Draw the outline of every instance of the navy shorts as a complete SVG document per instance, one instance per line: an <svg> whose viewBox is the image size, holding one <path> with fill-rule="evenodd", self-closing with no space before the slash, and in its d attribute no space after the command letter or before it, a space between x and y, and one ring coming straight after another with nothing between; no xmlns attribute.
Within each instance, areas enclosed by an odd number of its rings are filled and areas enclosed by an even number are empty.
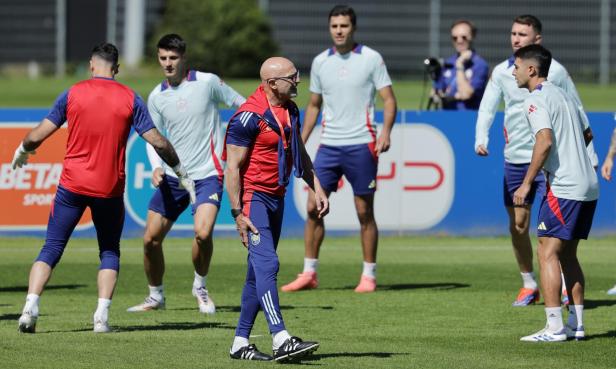
<svg viewBox="0 0 616 369"><path fill-rule="evenodd" d="M516 164L505 162L504 170L503 193L504 205L507 207L513 207L513 196L515 192L521 185L528 170L529 164ZM538 173L531 187L531 189L526 199L525 204L529 205L533 204L537 191L541 196L545 194L545 178L542 171Z"/></svg>
<svg viewBox="0 0 616 369"><path fill-rule="evenodd" d="M162 181L152 197L149 204L149 209L164 216L166 218L175 222L180 215L187 207L190 203L190 198L188 192L179 186L179 180L173 176L164 175ZM192 207L192 214L194 215L199 205L206 203L210 203L220 208L220 202L222 198L222 192L223 188L222 181L218 176L211 176L204 179L195 180L196 202Z"/></svg>
<svg viewBox="0 0 616 369"><path fill-rule="evenodd" d="M342 176L344 175L351 185L355 196L373 194L376 190L376 185L378 162L374 149L374 144L360 144L358 145L334 146L320 145L315 158L314 165L317 176L324 190L329 193L337 191L338 183Z"/></svg>
<svg viewBox="0 0 616 369"><path fill-rule="evenodd" d="M589 201L581 201L565 199L555 197L550 190L543 198L539 211L537 236L558 238L564 240L587 239L590 231L597 203L597 200Z"/></svg>

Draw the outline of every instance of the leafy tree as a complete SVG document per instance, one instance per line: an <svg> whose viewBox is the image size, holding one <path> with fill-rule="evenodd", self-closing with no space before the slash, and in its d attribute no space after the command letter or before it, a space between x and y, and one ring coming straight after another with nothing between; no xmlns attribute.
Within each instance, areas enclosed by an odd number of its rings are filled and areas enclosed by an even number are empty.
<svg viewBox="0 0 616 369"><path fill-rule="evenodd" d="M255 0L167 0L163 20L151 40L149 50L155 53L157 41L166 33L178 33L187 43L187 57L192 68L215 73L225 77L253 77L258 76L260 66L265 59L276 54L278 48L272 37L272 31L268 20L258 7Z"/></svg>

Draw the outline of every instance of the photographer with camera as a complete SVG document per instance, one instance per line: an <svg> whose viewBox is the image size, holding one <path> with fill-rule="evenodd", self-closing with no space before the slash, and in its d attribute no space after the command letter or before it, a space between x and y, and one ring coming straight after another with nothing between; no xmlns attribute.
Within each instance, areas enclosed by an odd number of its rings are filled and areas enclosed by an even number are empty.
<svg viewBox="0 0 616 369"><path fill-rule="evenodd" d="M433 80L433 87L428 108L432 106L448 110L477 110L487 83L489 74L489 67L486 61L473 50L472 44L477 32L476 28L472 22L463 19L454 22L451 28L451 37L456 53L450 57L439 67L437 59L431 58L425 60L427 71Z"/></svg>

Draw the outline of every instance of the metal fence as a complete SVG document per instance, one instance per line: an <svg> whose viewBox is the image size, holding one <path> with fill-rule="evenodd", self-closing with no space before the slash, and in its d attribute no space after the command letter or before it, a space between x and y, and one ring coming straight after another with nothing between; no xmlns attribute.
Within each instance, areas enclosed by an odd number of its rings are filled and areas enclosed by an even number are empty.
<svg viewBox="0 0 616 369"><path fill-rule="evenodd" d="M607 83L611 72L613 78L616 73L616 27L609 26L616 21L616 8L613 0L519 0L515 1L471 0L464 1L454 0L350 0L346 3L354 8L358 16L357 40L378 50L384 57L391 73L399 75L420 75L423 71L423 59L429 56L447 57L453 53L449 35L449 27L454 20L465 18L473 21L479 30L475 44L476 49L493 66L511 55L509 36L513 17L522 14L532 14L541 19L543 26L544 45L549 48L557 59L565 65L576 80L597 81ZM318 0L260 0L261 7L270 15L276 40L280 43L282 52L296 62L301 69L308 70L313 57L331 44L327 27L328 11L340 1Z"/></svg>

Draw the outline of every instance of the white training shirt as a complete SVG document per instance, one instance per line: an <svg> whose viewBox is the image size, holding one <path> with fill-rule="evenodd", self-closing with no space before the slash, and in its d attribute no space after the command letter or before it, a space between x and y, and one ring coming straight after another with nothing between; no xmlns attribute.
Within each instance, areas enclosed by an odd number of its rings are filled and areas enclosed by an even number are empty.
<svg viewBox="0 0 616 369"><path fill-rule="evenodd" d="M312 62L310 78L310 92L322 95L322 118L321 122L323 129L320 143L326 145L337 146L363 144L376 141L376 126L374 121L375 92L392 84L382 57L378 52L364 45L357 45L353 50L343 55L339 53L333 47L317 55Z"/></svg>
<svg viewBox="0 0 616 369"><path fill-rule="evenodd" d="M153 89L148 98L148 109L154 123L161 133L167 137L174 147L181 162L192 179L202 179L215 175L223 176L224 164L221 159L224 141L224 133L218 109L218 104L222 103L230 107L238 107L246 100L214 74L193 71L189 71L186 79L177 87L170 86L166 80ZM164 167L167 175L177 177L171 168L164 164L151 145L147 144L148 157L153 169L159 167Z"/></svg>
<svg viewBox="0 0 616 369"><path fill-rule="evenodd" d="M597 176L587 152L583 133L586 127L584 123L583 114L578 108L577 103L569 93L547 81L538 86L524 101L524 114L532 131L533 142L536 135L540 130L548 129L552 131L552 146L543 167L546 173L547 182L553 194L558 198L581 201L597 200L599 192Z"/></svg>
<svg viewBox="0 0 616 369"><path fill-rule="evenodd" d="M523 103L524 99L529 96L529 90L519 88L512 73L514 68L514 61L513 57L497 65L493 70L480 104L476 126L475 151L479 145L484 145L487 149L489 140L489 132L502 97L505 101L504 120L505 147L504 151L505 161L515 164L521 164L530 163L532 155L533 139L524 116ZM566 91L572 98L581 114L585 126L589 127L589 122L574 84L564 66L552 59L547 80ZM592 162L595 167L599 164L592 142L587 149Z"/></svg>

